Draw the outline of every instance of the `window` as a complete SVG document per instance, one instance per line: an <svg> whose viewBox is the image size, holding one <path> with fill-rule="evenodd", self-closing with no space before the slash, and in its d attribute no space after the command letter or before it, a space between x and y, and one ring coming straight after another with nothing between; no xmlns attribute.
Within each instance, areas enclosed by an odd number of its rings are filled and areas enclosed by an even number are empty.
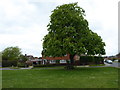
<svg viewBox="0 0 120 90"><path fill-rule="evenodd" d="M67 63L66 60L60 60L60 63Z"/></svg>
<svg viewBox="0 0 120 90"><path fill-rule="evenodd" d="M51 65L52 64L56 63L56 61L54 60L50 60Z"/></svg>

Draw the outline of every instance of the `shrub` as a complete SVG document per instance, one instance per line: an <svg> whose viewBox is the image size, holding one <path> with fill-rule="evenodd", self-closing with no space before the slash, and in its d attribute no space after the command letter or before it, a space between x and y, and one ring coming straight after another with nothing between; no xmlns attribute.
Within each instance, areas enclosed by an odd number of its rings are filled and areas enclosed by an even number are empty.
<svg viewBox="0 0 120 90"><path fill-rule="evenodd" d="M2 67L6 67L17 66L17 61L16 60L12 61L14 60L3 60L2 63Z"/></svg>
<svg viewBox="0 0 120 90"><path fill-rule="evenodd" d="M40 65L34 65L34 67L49 67L62 66L66 66L66 64L48 64L42 65L38 64Z"/></svg>
<svg viewBox="0 0 120 90"><path fill-rule="evenodd" d="M95 64L104 64L104 58L102 57L95 56L94 58Z"/></svg>
<svg viewBox="0 0 120 90"><path fill-rule="evenodd" d="M18 62L17 66L20 67L25 67L25 63L24 62L22 63L23 62Z"/></svg>
<svg viewBox="0 0 120 90"><path fill-rule="evenodd" d="M80 59L80 65L84 65L93 64L104 64L104 62L102 61L104 61L103 57L95 56L81 56Z"/></svg>
<svg viewBox="0 0 120 90"><path fill-rule="evenodd" d="M48 64L44 65L34 65L34 67L52 67L57 65L55 64Z"/></svg>
<svg viewBox="0 0 120 90"><path fill-rule="evenodd" d="M120 59L118 59L118 62L120 62Z"/></svg>

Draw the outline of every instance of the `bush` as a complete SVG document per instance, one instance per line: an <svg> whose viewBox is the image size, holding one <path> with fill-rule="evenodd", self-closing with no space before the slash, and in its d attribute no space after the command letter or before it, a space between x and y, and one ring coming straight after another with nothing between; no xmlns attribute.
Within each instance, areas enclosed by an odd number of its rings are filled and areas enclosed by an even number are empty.
<svg viewBox="0 0 120 90"><path fill-rule="evenodd" d="M93 56L81 56L80 59L80 64L85 65L87 65L94 62L94 60Z"/></svg>
<svg viewBox="0 0 120 90"><path fill-rule="evenodd" d="M104 58L102 57L95 56L94 58L95 64L104 64Z"/></svg>
<svg viewBox="0 0 120 90"><path fill-rule="evenodd" d="M120 59L118 59L118 62L120 62Z"/></svg>
<svg viewBox="0 0 120 90"><path fill-rule="evenodd" d="M14 60L3 60L2 63L2 67L6 67L17 66L17 61L16 60L12 61Z"/></svg>
<svg viewBox="0 0 120 90"><path fill-rule="evenodd" d="M25 63L23 62L18 62L17 66L20 67L25 67Z"/></svg>
<svg viewBox="0 0 120 90"><path fill-rule="evenodd" d="M54 64L48 64L44 65L34 65L34 67L52 67L57 65Z"/></svg>
<svg viewBox="0 0 120 90"><path fill-rule="evenodd" d="M49 67L62 66L66 66L66 64L48 64L42 65L38 64L40 65L34 65L34 67Z"/></svg>
<svg viewBox="0 0 120 90"><path fill-rule="evenodd" d="M93 64L104 64L104 60L103 57L93 56L81 56L80 59L80 65L84 65Z"/></svg>

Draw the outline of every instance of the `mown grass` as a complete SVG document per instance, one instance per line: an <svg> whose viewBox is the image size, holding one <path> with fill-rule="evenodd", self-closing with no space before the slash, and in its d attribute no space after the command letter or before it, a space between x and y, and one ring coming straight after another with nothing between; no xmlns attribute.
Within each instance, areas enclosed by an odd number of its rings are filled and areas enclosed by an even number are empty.
<svg viewBox="0 0 120 90"><path fill-rule="evenodd" d="M92 65L88 65L91 66L105 66L105 64L94 64Z"/></svg>
<svg viewBox="0 0 120 90"><path fill-rule="evenodd" d="M56 69L39 69L21 70L3 70L2 75L2 87L5 88L118 88L118 70L117 68L109 67L102 67L92 68L85 67L81 68L78 68L74 70Z"/></svg>

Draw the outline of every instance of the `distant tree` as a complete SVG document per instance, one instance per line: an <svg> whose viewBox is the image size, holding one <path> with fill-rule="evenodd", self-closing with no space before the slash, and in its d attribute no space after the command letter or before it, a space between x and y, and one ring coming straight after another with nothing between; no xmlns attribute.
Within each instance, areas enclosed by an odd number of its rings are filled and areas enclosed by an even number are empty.
<svg viewBox="0 0 120 90"><path fill-rule="evenodd" d="M43 49L42 54L45 56L52 56L54 57L59 56L63 56L67 54L70 54L70 58L71 66L74 62L74 60L73 59L76 54L80 55L81 54L97 55L98 54L100 55L105 54L105 50L104 48L105 44L102 40L100 36L96 35L98 34L93 32L89 29L87 20L84 18L85 14L85 12L82 8L77 5L77 3L72 3L70 4L66 4L59 6L55 7L57 8L53 10L51 15L50 18L50 22L47 27L48 27L48 33L44 38L43 45Z"/></svg>
<svg viewBox="0 0 120 90"><path fill-rule="evenodd" d="M0 62L2 62L2 52L0 52Z"/></svg>
<svg viewBox="0 0 120 90"><path fill-rule="evenodd" d="M117 55L116 53L116 56L120 56L120 51Z"/></svg>
<svg viewBox="0 0 120 90"><path fill-rule="evenodd" d="M24 56L26 55L21 54L19 58L20 63L21 62L24 62L28 60L28 57Z"/></svg>
<svg viewBox="0 0 120 90"><path fill-rule="evenodd" d="M16 47L8 47L2 51L2 60L18 60L20 58L21 52L20 47L19 49L16 45Z"/></svg>
<svg viewBox="0 0 120 90"><path fill-rule="evenodd" d="M1 65L2 63L2 52L0 52L0 66L3 66Z"/></svg>
<svg viewBox="0 0 120 90"><path fill-rule="evenodd" d="M117 57L119 63L120 61L120 52L116 55Z"/></svg>

